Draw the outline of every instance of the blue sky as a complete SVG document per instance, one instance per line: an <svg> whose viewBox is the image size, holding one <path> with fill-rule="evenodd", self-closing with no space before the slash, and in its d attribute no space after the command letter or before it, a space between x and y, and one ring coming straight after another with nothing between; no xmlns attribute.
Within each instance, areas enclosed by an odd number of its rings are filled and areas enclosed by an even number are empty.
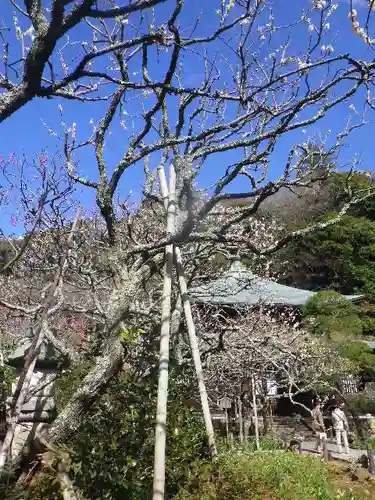
<svg viewBox="0 0 375 500"><path fill-rule="evenodd" d="M62 145L60 138L50 134L44 124L51 128L59 135L62 130L60 124L59 101L55 99L48 100L36 99L1 124L0 154L6 158L14 154L18 156L25 154L29 159L46 150L49 156L58 155ZM360 39L353 34L348 18L349 1L345 0L337 0L339 5L330 22L331 26L323 43L332 45L336 54L348 52L355 57L366 60L371 60L373 55ZM372 160L374 153L374 117L368 113L369 125L352 135L348 145L341 153L340 163L350 163L355 154L361 159L362 168L373 169ZM91 120L95 123L105 110L105 105L61 101L66 122L70 124L76 123L78 137L83 140L92 129ZM115 165L119 158L123 155L131 133L130 115L139 113L141 102L137 100L127 105L124 120L129 125L126 131L117 123L107 141L106 158L109 172ZM214 0L206 0L203 7L203 2L188 2L181 19L184 26L192 26L200 12L202 21L197 33L203 35L211 31L218 21L218 17L215 12L218 2ZM300 19L302 10L310 4L309 0L273 0L273 10L277 25L282 25ZM238 153L227 153L212 157L204 168L199 179L199 187L208 187L215 181L226 166L238 158ZM285 163L290 146L303 140L302 131L300 130L282 139L273 154L269 172L269 177L277 177ZM315 126L305 132L307 137L319 131L324 134L329 128L333 133L341 129L350 112L349 102L342 105ZM136 200L140 191L143 178L141 166L137 166L130 169L123 178L119 191L120 197L125 199L131 190ZM196 63L199 56L191 51L185 55L183 61L184 80L187 85L198 85L202 77L201 65ZM92 153L82 152L77 158L80 174L91 179L97 179L97 171ZM300 46L304 46L308 32L305 24L292 31L291 51L297 55ZM94 192L87 187L79 190L77 195L86 208L94 204ZM12 204L0 217L0 223L5 231L18 231L9 222L9 215L16 206ZM1 13L6 25L12 25L13 8L9 2L5 2ZM157 77L161 75L165 66L162 58L151 61L150 72ZM82 26L71 34L72 39L81 40L85 35L85 30ZM157 15L160 19L165 18L169 8L167 4L157 11ZM233 191L246 189L242 180L237 180L232 187ZM356 5L360 17L366 12L361 1L357 0ZM352 102L359 110L362 96L358 95ZM221 46L220 50L225 54L230 64L231 58L230 52ZM156 165L158 157L151 158L152 168ZM319 13L315 12L311 19L314 24ZM171 100L170 113L174 116L173 102ZM280 43L285 39L284 34L280 39ZM62 157L58 162L65 163Z"/></svg>

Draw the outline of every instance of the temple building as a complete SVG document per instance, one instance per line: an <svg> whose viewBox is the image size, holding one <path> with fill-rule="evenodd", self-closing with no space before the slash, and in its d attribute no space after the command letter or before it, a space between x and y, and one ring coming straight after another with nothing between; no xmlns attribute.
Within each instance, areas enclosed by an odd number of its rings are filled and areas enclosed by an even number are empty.
<svg viewBox="0 0 375 500"><path fill-rule="evenodd" d="M189 296L195 303L222 309L228 314L235 314L241 308L255 308L263 307L273 312L277 318L279 311L292 310L298 312L317 292L299 289L280 284L270 279L260 277L252 273L250 269L237 259L219 278L205 282L190 289ZM289 415L295 411L291 402L285 397L278 399L272 380L264 380L267 384L268 398L277 398L277 414ZM295 399L309 406L311 402L311 393L302 393ZM345 298L353 302L358 302L365 296L361 295L346 295ZM352 385L356 383L349 376L347 381L343 380L343 384Z"/></svg>

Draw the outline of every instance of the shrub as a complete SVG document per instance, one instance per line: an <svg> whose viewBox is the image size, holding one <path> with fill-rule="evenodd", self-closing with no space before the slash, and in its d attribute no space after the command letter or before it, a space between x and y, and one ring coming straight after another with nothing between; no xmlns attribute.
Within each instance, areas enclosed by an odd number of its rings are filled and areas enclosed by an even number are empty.
<svg viewBox="0 0 375 500"><path fill-rule="evenodd" d="M360 317L358 308L351 302L346 299L339 293L332 291L325 291L318 293L311 297L303 308L302 313L305 318L310 319L310 325L312 322L312 328L313 332L319 335L326 335L332 338L346 336L359 336L362 332L362 321Z"/></svg>
<svg viewBox="0 0 375 500"><path fill-rule="evenodd" d="M69 454L69 474L80 499L101 500L148 500L152 495L152 483L154 447L154 433L157 381L155 372L144 378L135 377L122 373L110 384L87 413L80 427L68 442L58 447L61 451ZM167 437L166 492L167 498L172 498L188 480L191 467L197 461L208 459L208 450L203 422L199 411L193 410L184 405L184 400L192 398L192 390L195 385L195 376L190 368L171 367L170 375ZM9 500L23 500L62 499L54 470L46 467L25 490L11 493L9 487L5 498ZM64 374L56 384L55 397L58 408L62 407L90 367L90 362L85 362Z"/></svg>
<svg viewBox="0 0 375 500"><path fill-rule="evenodd" d="M124 373L111 383L98 400L88 412L80 428L66 445L71 461L70 475L75 485L85 498L92 500L113 500L126 498L128 500L145 500L151 498L154 443L154 428L157 386L155 373L146 378L138 379ZM191 390L195 383L195 376L189 369L172 368L170 376L168 411L166 481L168 498L175 494L189 475L191 465L194 461L207 457L207 451L204 428L200 412L187 408L183 403L184 399L191 397ZM58 383L56 393L57 404L60 406L74 389L78 379L84 375L88 367L82 366L66 374Z"/></svg>
<svg viewBox="0 0 375 500"><path fill-rule="evenodd" d="M338 351L341 356L346 358L350 360L357 368L359 372L363 375L370 375L374 373L375 369L375 356L372 350L364 342L352 341L347 342L343 342L338 345Z"/></svg>
<svg viewBox="0 0 375 500"><path fill-rule="evenodd" d="M324 464L313 457L278 451L251 453L244 449L235 448L220 455L217 473L214 478L211 467L208 463L200 464L196 469L192 470L189 485L180 491L176 498L180 500L217 500L221 499L230 500L271 499L296 500L333 500L337 498L356 500L351 492L336 492L333 483L333 479Z"/></svg>
<svg viewBox="0 0 375 500"><path fill-rule="evenodd" d="M363 335L368 336L374 336L375 334L375 317L363 316L362 319L362 327Z"/></svg>
<svg viewBox="0 0 375 500"><path fill-rule="evenodd" d="M310 315L322 314L329 316L346 316L356 314L358 313L358 309L354 304L339 293L335 291L323 291L317 293L310 298L309 299L303 309L304 313Z"/></svg>
<svg viewBox="0 0 375 500"><path fill-rule="evenodd" d="M218 441L218 445L222 455L226 452L232 453L236 450L238 452L253 453L257 451L255 438L251 437L241 444L239 441L228 442L227 440ZM284 447L284 442L280 439L272 437L260 436L259 440L261 451L271 451L282 450Z"/></svg>
<svg viewBox="0 0 375 500"><path fill-rule="evenodd" d="M351 413L355 413L357 415L370 413L375 415L375 400L360 392L359 394L347 396L348 409Z"/></svg>

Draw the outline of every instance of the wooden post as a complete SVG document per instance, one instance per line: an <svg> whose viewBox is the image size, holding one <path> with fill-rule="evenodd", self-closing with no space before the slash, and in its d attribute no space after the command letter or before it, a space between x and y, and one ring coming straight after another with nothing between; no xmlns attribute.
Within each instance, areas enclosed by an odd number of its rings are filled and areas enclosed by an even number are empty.
<svg viewBox="0 0 375 500"><path fill-rule="evenodd" d="M368 467L369 473L373 476L375 476L375 464L374 453L371 445L369 444L371 443L367 443L367 449L368 463Z"/></svg>
<svg viewBox="0 0 375 500"><path fill-rule="evenodd" d="M167 245L165 249L165 258L162 306L160 340L159 365L158 392L157 397L155 438L154 467L153 500L164 500L165 484L165 461L166 439L167 411L168 389L169 355L170 328L171 326L171 303L172 281L173 259L173 245ZM175 212L176 208L175 203L175 173L174 168L172 165L170 169L169 188L169 195L167 213L167 225L166 229L167 237L171 236L174 232Z"/></svg>
<svg viewBox="0 0 375 500"><path fill-rule="evenodd" d="M176 260L176 265L180 289L188 333L190 346L197 378L203 415L208 441L210 452L213 459L216 457L217 453L215 438L208 398L200 355L199 346L197 337L189 299L186 281L184 273L181 252L178 246L175 244L174 249Z"/></svg>
<svg viewBox="0 0 375 500"><path fill-rule="evenodd" d="M302 441L299 441L298 448L299 454L302 454Z"/></svg>
<svg viewBox="0 0 375 500"><path fill-rule="evenodd" d="M237 432L238 414L238 403L236 399L234 402L234 435L237 437L236 431ZM233 417L232 419L232 431L233 429ZM239 434L238 435L239 437Z"/></svg>
<svg viewBox="0 0 375 500"><path fill-rule="evenodd" d="M226 407L225 409L225 418L226 432L226 436L228 442L229 440L229 426L228 415L228 411Z"/></svg>
<svg viewBox="0 0 375 500"><path fill-rule="evenodd" d="M239 435L240 441L242 444L244 440L243 421L242 408L242 404L241 397L239 397L238 400L238 412L239 430Z"/></svg>
<svg viewBox="0 0 375 500"><path fill-rule="evenodd" d="M272 398L269 400L270 404L269 406L270 410L270 422L271 432L273 429L273 425L274 423L273 418L274 414L273 413L274 405L276 405L276 403L274 399Z"/></svg>
<svg viewBox="0 0 375 500"><path fill-rule="evenodd" d="M327 444L327 440L324 436L322 439L323 455L323 457L325 461L329 461L329 456Z"/></svg>
<svg viewBox="0 0 375 500"><path fill-rule="evenodd" d="M256 447L258 451L260 450L259 431L259 426L257 410L256 401L256 388L254 376L252 376L252 391L253 407L254 419L255 435Z"/></svg>
<svg viewBox="0 0 375 500"><path fill-rule="evenodd" d="M178 246L174 244L174 252L176 259L176 266L179 282L180 291L188 333L190 346L196 374L197 378L203 415L207 436L210 452L213 459L217 456L217 451L214 432L208 398L200 355L199 346L197 337L189 299L187 286L184 272L181 252ZM165 177L164 167L159 168L159 179L161 192L165 201L168 197L168 189Z"/></svg>

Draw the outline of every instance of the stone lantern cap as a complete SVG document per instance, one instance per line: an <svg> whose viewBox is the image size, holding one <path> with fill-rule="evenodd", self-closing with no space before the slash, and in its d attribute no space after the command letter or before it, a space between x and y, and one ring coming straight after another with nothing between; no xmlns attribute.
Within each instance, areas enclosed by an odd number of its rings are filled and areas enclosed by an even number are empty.
<svg viewBox="0 0 375 500"><path fill-rule="evenodd" d="M36 369L43 369L60 370L64 368L68 365L68 359L48 341L44 341L40 348L36 363ZM21 340L15 347L13 351L9 355L7 359L7 364L16 368L19 368L23 366L25 359L29 352L32 342L30 338L26 338Z"/></svg>

